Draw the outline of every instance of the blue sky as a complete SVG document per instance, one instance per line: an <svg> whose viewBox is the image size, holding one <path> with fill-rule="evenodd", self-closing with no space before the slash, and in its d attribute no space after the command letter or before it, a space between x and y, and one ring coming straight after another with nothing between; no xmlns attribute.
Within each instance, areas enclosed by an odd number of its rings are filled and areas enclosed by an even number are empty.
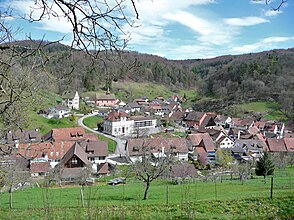
<svg viewBox="0 0 294 220"><path fill-rule="evenodd" d="M282 6L279 11L274 11L270 8L279 4L279 0L271 0L271 5L266 5L264 1L258 2L251 0L141 0L136 2L137 9L139 13L139 20L135 20L131 4L126 9L126 13L135 24L136 29L124 24L122 28L125 32L131 34L131 40L127 49L144 53L153 54L172 59L183 59L208 58L222 55L250 53L273 49L286 48L294 47L294 0L290 0ZM55 40L65 37L63 43L70 44L71 36L71 29L66 20L51 18L39 22L29 23L21 19L10 19L10 22L15 26L21 27L22 31L16 38L21 39L29 34L35 39L41 39L44 35L46 40ZM20 14L29 13L33 5L30 0L10 1L11 7L19 11ZM131 0L126 0L126 5Z"/></svg>

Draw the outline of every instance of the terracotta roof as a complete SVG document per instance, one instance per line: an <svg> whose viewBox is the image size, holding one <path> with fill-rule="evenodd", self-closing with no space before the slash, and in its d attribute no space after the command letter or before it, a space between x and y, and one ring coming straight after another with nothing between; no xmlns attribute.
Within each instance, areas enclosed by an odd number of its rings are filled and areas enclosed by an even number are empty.
<svg viewBox="0 0 294 220"><path fill-rule="evenodd" d="M73 128L62 128L52 129L50 132L43 136L43 140L52 140L56 142L61 141L72 141L81 140L85 140L84 134L85 136L85 132L84 128L80 127L75 127Z"/></svg>
<svg viewBox="0 0 294 220"><path fill-rule="evenodd" d="M35 158L39 158L44 157L45 153L46 154L48 155L48 151L49 153L53 148L53 144L49 142L40 142L42 143L24 144L19 144L18 149L18 153L22 156L29 159Z"/></svg>
<svg viewBox="0 0 294 220"><path fill-rule="evenodd" d="M224 123L228 118L228 116L222 115L218 115L214 118L215 122L223 122Z"/></svg>
<svg viewBox="0 0 294 220"><path fill-rule="evenodd" d="M288 152L294 152L294 138L284 138L284 142Z"/></svg>
<svg viewBox="0 0 294 220"><path fill-rule="evenodd" d="M274 152L286 152L287 150L283 139L269 138L267 140L269 151Z"/></svg>
<svg viewBox="0 0 294 220"><path fill-rule="evenodd" d="M285 133L284 136L286 138L294 138L294 133Z"/></svg>
<svg viewBox="0 0 294 220"><path fill-rule="evenodd" d="M258 128L263 130L265 128L266 124L266 122L262 121L256 121L258 122L254 122L254 125Z"/></svg>
<svg viewBox="0 0 294 220"><path fill-rule="evenodd" d="M183 120L185 116L186 113L185 112L177 111L178 112L173 112L170 118L174 120L179 120L177 121L182 120Z"/></svg>
<svg viewBox="0 0 294 220"><path fill-rule="evenodd" d="M255 135L259 133L260 133L260 131L257 126L253 126L249 128L248 131L250 134Z"/></svg>
<svg viewBox="0 0 294 220"><path fill-rule="evenodd" d="M109 172L108 165L107 161L106 163L104 163L97 165L97 173L100 174L108 174Z"/></svg>
<svg viewBox="0 0 294 220"><path fill-rule="evenodd" d="M153 154L154 153L161 152L162 150L163 149L168 152L170 151L178 153L178 152L182 152L187 153L188 151L189 145L186 140L187 139L181 138L164 138L158 137L160 138L153 138L133 139L129 139L127 144L129 153L130 157L131 156L143 155L143 147L149 148Z"/></svg>
<svg viewBox="0 0 294 220"><path fill-rule="evenodd" d="M112 121L118 121L122 118L120 117L129 117L129 115L127 113L123 112L121 112L113 111L109 113L105 119L105 120Z"/></svg>
<svg viewBox="0 0 294 220"><path fill-rule="evenodd" d="M150 117L141 116L137 115L139 116L131 116L130 119L136 121L141 121L150 120L154 120L154 118Z"/></svg>
<svg viewBox="0 0 294 220"><path fill-rule="evenodd" d="M200 146L203 146L206 150L208 152L214 152L215 150L215 145L212 140L211 138L206 138L202 139L202 140L200 144Z"/></svg>
<svg viewBox="0 0 294 220"><path fill-rule="evenodd" d="M86 141L98 141L99 139L97 135L98 134L92 133L85 133L84 136Z"/></svg>
<svg viewBox="0 0 294 220"><path fill-rule="evenodd" d="M194 134L189 134L188 136L188 140L190 140L193 146L198 146L202 140L203 139L207 139L211 138L209 134L207 133L192 133Z"/></svg>
<svg viewBox="0 0 294 220"><path fill-rule="evenodd" d="M30 172L35 173L45 172L45 173L49 172L50 168L50 162L33 162L31 163L30 164Z"/></svg>

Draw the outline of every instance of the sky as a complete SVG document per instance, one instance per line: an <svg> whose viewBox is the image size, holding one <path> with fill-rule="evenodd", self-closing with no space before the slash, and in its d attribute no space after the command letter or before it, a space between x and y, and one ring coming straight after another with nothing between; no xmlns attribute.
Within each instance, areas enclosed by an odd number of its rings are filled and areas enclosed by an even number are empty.
<svg viewBox="0 0 294 220"><path fill-rule="evenodd" d="M136 8L139 14L139 19L135 19L135 14L130 0L125 0L126 7L125 12L130 21L134 22L135 28L123 23L122 28L125 33L130 34L130 39L127 49L143 53L158 55L170 59L187 59L210 58L223 55L251 53L274 49L290 48L294 46L294 0L288 0L277 12L271 9L279 4L279 0L271 0L271 4L267 5L262 1L244 0L135 0ZM70 26L65 19L58 19L52 16L39 22L30 23L22 19L14 18L8 18L8 21L15 27L21 27L21 32L15 37L18 39L23 39L27 36L31 36L34 40L44 38L50 41L63 38L62 43L70 45L72 39ZM32 1L28 0L19 0L15 1L7 0L0 0L0 7L9 4L12 9L19 12L19 15L28 13L35 7Z"/></svg>

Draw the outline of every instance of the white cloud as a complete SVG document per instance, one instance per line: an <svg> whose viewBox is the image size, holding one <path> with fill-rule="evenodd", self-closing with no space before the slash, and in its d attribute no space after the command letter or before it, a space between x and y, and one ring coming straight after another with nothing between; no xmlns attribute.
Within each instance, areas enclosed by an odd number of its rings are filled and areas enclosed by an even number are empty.
<svg viewBox="0 0 294 220"><path fill-rule="evenodd" d="M277 15L282 13L282 11L280 10L268 10L264 12L264 15L268 17L270 17L277 16Z"/></svg>
<svg viewBox="0 0 294 220"><path fill-rule="evenodd" d="M255 52L273 49L275 49L277 45L277 43L280 43L294 40L294 36L292 37L269 37L262 40L256 43L235 47L231 49L231 53L235 54L239 54Z"/></svg>
<svg viewBox="0 0 294 220"><path fill-rule="evenodd" d="M251 26L263 23L269 22L270 21L260 17L255 17L253 16L251 17L235 18L231 18L225 19L225 23L229 24L227 25L238 26Z"/></svg>

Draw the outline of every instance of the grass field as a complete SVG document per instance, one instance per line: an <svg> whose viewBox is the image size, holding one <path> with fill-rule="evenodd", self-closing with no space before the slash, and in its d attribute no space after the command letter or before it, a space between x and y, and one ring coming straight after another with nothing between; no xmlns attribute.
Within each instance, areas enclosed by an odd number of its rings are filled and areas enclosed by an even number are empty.
<svg viewBox="0 0 294 220"><path fill-rule="evenodd" d="M249 102L251 103L247 103L239 105L240 108L245 111L254 112L259 112L266 113L265 118L272 120L284 121L287 120L286 116L280 111L278 103L272 102Z"/></svg>
<svg viewBox="0 0 294 220"><path fill-rule="evenodd" d="M97 116L90 116L92 117L88 117L83 120L83 123L88 127L94 129L92 128L97 128L97 124L102 122L104 121L103 117Z"/></svg>
<svg viewBox="0 0 294 220"><path fill-rule="evenodd" d="M108 142L108 149L109 153L114 153L116 148L116 142L111 139L108 138L101 135L98 135L98 138L101 140L107 140Z"/></svg>
<svg viewBox="0 0 294 220"><path fill-rule="evenodd" d="M159 180L152 183L149 194L149 199L145 201L142 200L144 189L143 183L130 178L125 185L111 186L102 183L91 187L85 187L85 198L86 208L81 208L80 191L80 187L73 187L37 188L14 192L14 210L9 210L9 193L0 194L0 202L1 218L8 219L45 219L71 219L75 216L75 219L196 219L267 219L271 218L280 219L284 219L294 217L294 168L278 171L274 176L274 199L270 199L270 180L265 184L262 177L256 177L247 181L243 184L237 180L228 180L213 182L210 181L206 182L199 179L189 183L177 185L164 181Z"/></svg>
<svg viewBox="0 0 294 220"><path fill-rule="evenodd" d="M43 134L45 134L54 128L61 128L76 127L78 126L77 119L78 121L78 117L69 117L60 119L56 119L52 118L53 119L48 119L34 112L31 112L29 116L30 125L29 125L28 129L34 129L38 128L43 136Z"/></svg>

